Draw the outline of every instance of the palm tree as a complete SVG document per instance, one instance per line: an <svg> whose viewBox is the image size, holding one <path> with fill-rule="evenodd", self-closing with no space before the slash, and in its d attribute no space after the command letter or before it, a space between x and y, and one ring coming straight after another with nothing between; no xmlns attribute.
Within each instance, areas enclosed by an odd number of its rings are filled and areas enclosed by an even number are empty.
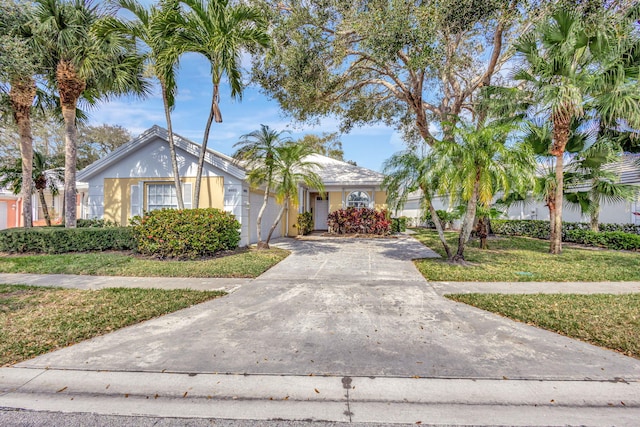
<svg viewBox="0 0 640 427"><path fill-rule="evenodd" d="M489 208L498 190L508 194L512 188L520 190L528 187L532 183L535 164L533 153L526 144L507 145L509 136L515 129L514 124L489 123L482 127L478 127L468 124L461 123L453 130L454 140L442 140L433 146L435 159L432 172L438 176L441 184L439 190L441 194L452 193L452 189L459 189L458 198L467 205L458 241L458 248L450 261L464 264L464 250L472 232L478 204Z"/></svg>
<svg viewBox="0 0 640 427"><path fill-rule="evenodd" d="M25 203L24 194L26 194L29 200L34 191L38 193L41 205L47 226L51 226L51 220L49 211L45 197L44 191L48 189L53 197L58 194L58 186L63 182L64 176L63 168L55 167L53 163L53 159L44 155L38 151L34 151L32 162L33 167L31 179L25 181L23 175L23 170L22 161L18 160L14 165L6 165L0 169L0 187L4 187L8 188L16 194L23 193L23 203Z"/></svg>
<svg viewBox="0 0 640 427"><path fill-rule="evenodd" d="M605 123L611 124L620 119L632 120L635 124L639 123L637 85L629 85L629 75L623 72L628 61L629 46L638 43L627 17L622 17L603 9L598 22L585 25L577 12L561 8L552 14L550 18L522 37L515 47L523 61L523 65L514 75L515 80L525 83L530 99L538 111L547 114L552 126L552 141L549 152L555 159L555 210L552 222L550 252L555 255L562 252L562 210L564 186L564 156L571 133L571 125L574 120L582 117L590 110L596 110Z"/></svg>
<svg viewBox="0 0 640 427"><path fill-rule="evenodd" d="M108 17L102 21L101 25L104 35L114 31L126 36L132 36L146 46L145 58L148 70L159 80L168 132L168 139L172 168L176 190L178 209L184 209L183 193L179 173L171 116L171 112L175 106L175 98L177 90L176 77L179 60L176 50L172 45L174 30L183 24L178 0L163 0L157 5L151 5L148 10L136 0L116 0L117 6L132 13L136 20L132 21L116 17Z"/></svg>
<svg viewBox="0 0 640 427"><path fill-rule="evenodd" d="M273 178L274 190L277 202L281 204L281 208L270 230L264 243L264 247L268 249L270 239L275 229L279 224L284 212L291 206L299 204L298 195L298 185L304 183L307 187L316 189L323 198L324 196L324 185L322 180L316 172L321 165L308 160L308 156L314 153L314 149L304 144L286 143L276 147L273 160Z"/></svg>
<svg viewBox="0 0 640 427"><path fill-rule="evenodd" d="M39 58L33 47L33 35L29 27L33 11L33 7L28 3L18 5L10 2L1 2L0 11L3 20L0 26L0 59L0 82L8 82L9 90L4 84L0 84L0 94L8 96L8 109L7 114L12 116L17 126L20 139L20 145L22 176L22 180L25 184L22 196L23 203L22 208L23 224L26 229L33 226L32 217L31 192L32 182L33 140L31 128L31 113L36 95L36 85L35 76L40 71L40 63Z"/></svg>
<svg viewBox="0 0 640 427"><path fill-rule="evenodd" d="M436 190L439 186L438 177L432 173L433 156L424 156L415 149L396 153L383 164L383 172L385 176L382 186L387 191L387 201L394 209L399 210L403 208L410 193L420 189L422 193L424 205L430 214L442 243L448 259L452 260L452 253L444 235L443 227L438 214L433 204L433 200Z"/></svg>
<svg viewBox="0 0 640 427"><path fill-rule="evenodd" d="M203 0L182 0L189 10L185 17L185 26L176 32L175 45L177 53L192 52L199 53L206 57L210 64L213 87L211 106L205 129L199 157L195 188L194 207L198 209L202 174L211 125L214 119L218 123L223 122L219 105L220 101L220 85L224 75L228 79L233 99L241 99L243 88L241 72L241 53L245 50L267 47L270 41L262 14L258 9L247 5L226 0L209 1Z"/></svg>
<svg viewBox="0 0 640 427"><path fill-rule="evenodd" d="M256 188L265 185L263 203L258 213L256 226L258 239L257 248L262 249L264 245L262 239L262 234L261 230L262 218L267 206L269 198L269 192L272 186L275 164L276 149L291 140L287 137L283 137L284 131L278 132L265 125L261 125L261 129L242 136L240 141L233 146L239 147L233 156L240 161L244 162L245 166L250 170L248 177L250 184Z"/></svg>
<svg viewBox="0 0 640 427"><path fill-rule="evenodd" d="M65 213L64 218L66 227L76 227L76 158L77 142L76 109L81 97L91 104L101 98L134 93L140 95L147 94L148 86L142 75L143 57L136 53L134 39L114 32L107 35L99 36L97 30L99 21L108 15L88 0L36 0L36 18L38 22L37 45L42 55L49 84L57 90L65 126Z"/></svg>

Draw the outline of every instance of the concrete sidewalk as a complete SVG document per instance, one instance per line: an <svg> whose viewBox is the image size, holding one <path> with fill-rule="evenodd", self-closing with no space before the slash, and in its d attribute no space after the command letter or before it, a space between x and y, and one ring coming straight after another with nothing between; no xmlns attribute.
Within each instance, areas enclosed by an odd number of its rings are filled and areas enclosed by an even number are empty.
<svg viewBox="0 0 640 427"><path fill-rule="evenodd" d="M290 249L293 254L258 278L242 284L231 295L139 324L0 370L0 407L69 412L209 418L312 420L371 423L375 422L468 425L636 425L640 415L640 361L442 298L441 293L461 292L445 283L426 283L410 259L437 255L409 237L396 239L355 239L315 241L285 240L277 243ZM481 284L487 289L514 286L522 284Z"/></svg>
<svg viewBox="0 0 640 427"><path fill-rule="evenodd" d="M99 289L119 287L132 288L182 289L205 290L224 290L228 292L232 292L241 286L249 283L254 279L234 278L193 278L141 277L106 276L71 275L61 274L20 274L0 273L0 283L9 284L23 284L36 286L57 287L79 289Z"/></svg>

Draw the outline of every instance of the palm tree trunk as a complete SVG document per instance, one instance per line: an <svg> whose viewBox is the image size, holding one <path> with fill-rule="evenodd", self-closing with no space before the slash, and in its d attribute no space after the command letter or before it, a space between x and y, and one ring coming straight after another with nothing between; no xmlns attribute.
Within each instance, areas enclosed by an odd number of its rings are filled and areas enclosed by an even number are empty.
<svg viewBox="0 0 640 427"><path fill-rule="evenodd" d="M40 201L42 207L43 213L46 223L46 225L50 227L52 225L50 215L43 190L38 188L38 192Z"/></svg>
<svg viewBox="0 0 640 427"><path fill-rule="evenodd" d="M161 80L160 80L165 115L168 133L168 141L172 166L173 176L174 174L174 183L176 188L176 192L178 207L180 209L184 209L183 195L179 173L172 126L170 111L168 103L167 92L165 83Z"/></svg>
<svg viewBox="0 0 640 427"><path fill-rule="evenodd" d="M214 83L214 87L212 96L212 100L210 112L205 129L203 140L199 157L198 164L195 187L194 208L199 208L199 199L204 163L210 130L214 117L217 123L223 122L222 121L218 104L219 100L219 85Z"/></svg>
<svg viewBox="0 0 640 427"><path fill-rule="evenodd" d="M433 205L432 201L429 197L427 200L429 210L437 231L440 239L443 245L448 260L451 261L452 259L452 254L449 246L447 242L445 237L443 228L435 208ZM427 194L424 191L423 194Z"/></svg>
<svg viewBox="0 0 640 427"><path fill-rule="evenodd" d="M563 190L564 186L563 181L563 154L557 154L556 159L555 174L556 178L555 199L555 209L553 213L554 219L553 218L550 240L550 253L555 255L562 253L562 218Z"/></svg>
<svg viewBox="0 0 640 427"><path fill-rule="evenodd" d="M600 204L598 196L595 194L595 191L592 191L591 199L592 205L592 209L590 215L590 227L593 232L599 232L599 224Z"/></svg>
<svg viewBox="0 0 640 427"><path fill-rule="evenodd" d="M270 229L266 239L263 246L263 249L269 249L269 243L273 233L280 221L286 208L287 207L289 202L289 198L288 197L284 199L284 200L281 208L276 219Z"/></svg>
<svg viewBox="0 0 640 427"><path fill-rule="evenodd" d="M26 228L31 228L33 224L31 195L33 187L33 141L31 127L30 114L36 92L36 88L35 81L31 78L23 80L13 80L9 94L13 110L14 119L18 127L20 138L20 148L22 163L22 185L21 189L23 225Z"/></svg>
<svg viewBox="0 0 640 427"><path fill-rule="evenodd" d="M75 122L76 118L76 109L74 105L72 108L63 105L62 110L65 126L65 164L64 187L65 209L64 216L66 228L76 228L76 184L77 142L77 131Z"/></svg>
<svg viewBox="0 0 640 427"><path fill-rule="evenodd" d="M477 203L479 191L479 173L478 171L476 178L472 194L468 202L465 216L463 222L458 241L458 249L452 260L454 262L464 263L464 250L472 232L477 208Z"/></svg>
<svg viewBox="0 0 640 427"><path fill-rule="evenodd" d="M261 228L262 218L268 204L269 190L271 183L271 178L272 177L268 176L265 190L264 194L263 203L258 213L256 222L257 232L257 240L258 238L257 247L259 249L269 249L268 242L267 241L266 245L263 243L261 235Z"/></svg>
<svg viewBox="0 0 640 427"><path fill-rule="evenodd" d="M77 102L86 87L86 82L77 75L74 65L70 62L63 60L58 63L56 71L56 77L62 112L64 121L65 137L65 175L64 190L65 210L64 215L65 227L70 228L75 228L77 216L76 199L77 136L76 117Z"/></svg>

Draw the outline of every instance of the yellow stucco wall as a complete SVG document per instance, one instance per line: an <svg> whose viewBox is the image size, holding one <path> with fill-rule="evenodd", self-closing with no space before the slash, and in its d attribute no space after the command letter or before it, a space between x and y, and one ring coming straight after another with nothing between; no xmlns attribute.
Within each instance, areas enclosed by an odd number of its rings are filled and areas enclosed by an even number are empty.
<svg viewBox="0 0 640 427"><path fill-rule="evenodd" d="M224 209L224 178L220 176L216 177L203 177L200 190L200 195L199 208L211 208ZM180 182L187 183L191 183L193 191L195 191L195 186L196 178L183 178Z"/></svg>
<svg viewBox="0 0 640 427"><path fill-rule="evenodd" d="M374 206L376 210L383 210L388 208L387 201L387 193L384 191L376 191L374 197Z"/></svg>
<svg viewBox="0 0 640 427"><path fill-rule="evenodd" d="M329 212L333 212L342 209L342 191L335 191L333 192L328 192L329 204Z"/></svg>
<svg viewBox="0 0 640 427"><path fill-rule="evenodd" d="M146 184L155 183L173 183L172 180L152 178L105 178L104 183L104 218L126 226L131 215L131 209L130 205L131 197L131 185L137 185L142 181L145 185L143 198L144 202L143 209L147 209ZM224 177L203 177L200 192L199 208L211 208L224 209ZM192 184L192 192L195 188L195 178L182 178L180 182Z"/></svg>

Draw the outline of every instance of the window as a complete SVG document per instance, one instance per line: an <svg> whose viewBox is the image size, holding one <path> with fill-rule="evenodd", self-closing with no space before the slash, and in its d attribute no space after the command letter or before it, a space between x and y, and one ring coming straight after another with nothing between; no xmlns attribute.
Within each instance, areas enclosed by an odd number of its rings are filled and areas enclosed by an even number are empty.
<svg viewBox="0 0 640 427"><path fill-rule="evenodd" d="M364 208L368 208L370 204L370 196L366 192L362 191L355 191L350 193L347 197L346 203L347 207Z"/></svg>
<svg viewBox="0 0 640 427"><path fill-rule="evenodd" d="M175 187L173 184L147 184L147 210L150 211L163 209L167 208L172 209L177 209L178 205Z"/></svg>

